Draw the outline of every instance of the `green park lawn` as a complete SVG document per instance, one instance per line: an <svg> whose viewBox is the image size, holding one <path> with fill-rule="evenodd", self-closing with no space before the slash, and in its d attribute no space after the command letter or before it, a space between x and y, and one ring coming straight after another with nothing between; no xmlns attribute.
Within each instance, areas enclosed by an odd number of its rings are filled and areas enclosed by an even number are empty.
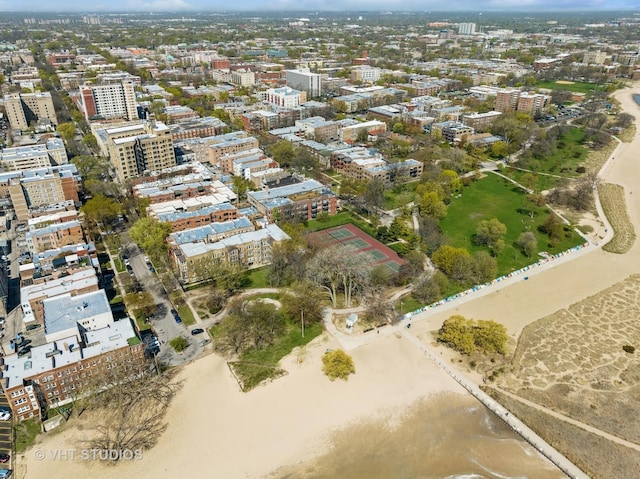
<svg viewBox="0 0 640 479"><path fill-rule="evenodd" d="M343 210L335 215L326 217L320 220L312 220L308 221L305 229L307 233L314 232L348 224L352 224L354 225L371 236L376 237L376 232L372 226L368 223L348 210Z"/></svg>
<svg viewBox="0 0 640 479"><path fill-rule="evenodd" d="M514 244L521 232L530 231L536 235L538 242L537 253L545 251L552 254L566 250L583 242L582 238L570 229L567 237L552 247L547 236L539 231L538 227L549 217L549 211L545 208L537 207L527 200L524 192L512 183L496 175L490 174L488 176L464 188L461 197L453 199L448 208L448 216L439 223L453 246L465 248L472 253L488 249L474 244L473 238L480 221L496 218L506 226L505 247L497 256L499 276L505 274L535 262L540 258L536 255L528 259ZM533 219L528 215L533 211Z"/></svg>
<svg viewBox="0 0 640 479"><path fill-rule="evenodd" d="M595 90L602 90L602 86L593 83L581 82L575 82L567 84L559 83L555 81L536 81L535 86L537 88L541 88L555 90L564 90L573 92L578 93L588 93Z"/></svg>

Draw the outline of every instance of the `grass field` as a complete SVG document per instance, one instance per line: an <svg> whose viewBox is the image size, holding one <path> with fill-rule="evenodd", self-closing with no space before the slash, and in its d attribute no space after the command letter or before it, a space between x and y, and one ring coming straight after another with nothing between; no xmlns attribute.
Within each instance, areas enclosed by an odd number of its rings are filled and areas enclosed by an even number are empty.
<svg viewBox="0 0 640 479"><path fill-rule="evenodd" d="M582 82L574 82L565 84L554 81L538 81L534 84L536 88L542 88L554 90L564 90L579 93L588 93L597 90L603 90L602 86L597 85L592 83Z"/></svg>
<svg viewBox="0 0 640 479"><path fill-rule="evenodd" d="M247 288L265 288L270 286L267 276L270 269L269 267L263 267L261 268L253 269L249 271L248 275Z"/></svg>
<svg viewBox="0 0 640 479"><path fill-rule="evenodd" d="M537 261L538 257L535 255L530 258L525 257L514 244L521 232L530 231L536 235L538 242L537 252L545 251L552 254L566 250L584 242L575 232L570 231L569 236L554 247L550 246L547 236L538 231L538 227L548 218L550 212L544 208L539 208L528 201L523 191L503 178L491 174L486 177L473 183L464 189L461 197L453 200L448 209L447 217L439 223L453 246L463 247L472 252L487 249L473 244L473 238L480 221L496 218L506 226L505 247L497 256L499 276L505 274ZM528 215L533 211L533 219Z"/></svg>
<svg viewBox="0 0 640 479"><path fill-rule="evenodd" d="M358 217L353 212L346 210L344 210L323 220L314 220L308 221L306 228L305 228L307 232L313 232L347 224L353 224L371 236L375 237L376 232L370 224Z"/></svg>
<svg viewBox="0 0 640 479"><path fill-rule="evenodd" d="M15 442L15 449L16 453L22 453L35 442L36 437L42 432L40 423L38 418L32 418L21 422L14 426Z"/></svg>

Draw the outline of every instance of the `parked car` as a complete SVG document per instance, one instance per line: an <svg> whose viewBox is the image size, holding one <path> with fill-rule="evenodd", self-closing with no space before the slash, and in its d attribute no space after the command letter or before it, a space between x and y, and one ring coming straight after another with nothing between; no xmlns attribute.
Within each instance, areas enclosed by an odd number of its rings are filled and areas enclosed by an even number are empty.
<svg viewBox="0 0 640 479"><path fill-rule="evenodd" d="M31 349L31 346L28 345L18 351L18 357L20 357L29 354Z"/></svg>
<svg viewBox="0 0 640 479"><path fill-rule="evenodd" d="M176 323L182 323L182 321L179 315L175 315L174 318Z"/></svg>
<svg viewBox="0 0 640 479"><path fill-rule="evenodd" d="M33 331L40 328L41 325L39 324L31 324L33 325L29 325L26 327L26 331Z"/></svg>
<svg viewBox="0 0 640 479"><path fill-rule="evenodd" d="M196 328L191 331L192 336L193 335L198 335L204 333L204 329L200 328Z"/></svg>
<svg viewBox="0 0 640 479"><path fill-rule="evenodd" d="M0 413L0 420L6 421L11 419L11 412L6 410L1 412Z"/></svg>
<svg viewBox="0 0 640 479"><path fill-rule="evenodd" d="M0 455L0 463L6 463L9 461L10 457L10 455L8 454L3 454L5 453L1 454Z"/></svg>
<svg viewBox="0 0 640 479"><path fill-rule="evenodd" d="M8 469L3 469L5 470L0 470L0 479L8 479L12 474L12 470Z"/></svg>
<svg viewBox="0 0 640 479"><path fill-rule="evenodd" d="M203 347L210 343L212 341L208 339L205 339L200 342L200 346Z"/></svg>

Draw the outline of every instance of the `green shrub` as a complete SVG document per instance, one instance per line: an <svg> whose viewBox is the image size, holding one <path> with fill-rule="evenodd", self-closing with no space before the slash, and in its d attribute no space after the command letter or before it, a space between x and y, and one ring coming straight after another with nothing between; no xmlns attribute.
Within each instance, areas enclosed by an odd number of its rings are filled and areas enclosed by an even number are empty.
<svg viewBox="0 0 640 479"><path fill-rule="evenodd" d="M350 374L355 374L355 367L352 358L342 350L339 349L334 351L327 351L322 358L324 374L333 382L336 378L347 380Z"/></svg>

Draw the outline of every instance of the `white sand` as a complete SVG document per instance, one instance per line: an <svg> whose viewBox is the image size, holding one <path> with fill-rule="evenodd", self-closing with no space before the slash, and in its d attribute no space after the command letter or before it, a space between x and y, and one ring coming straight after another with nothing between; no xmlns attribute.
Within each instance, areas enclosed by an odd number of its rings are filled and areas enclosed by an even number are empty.
<svg viewBox="0 0 640 479"><path fill-rule="evenodd" d="M42 441L20 459L17 467L18 477L38 478L93 478L150 477L227 478L260 477L282 465L298 461L323 451L330 432L360 418L393 412L401 413L406 406L425 396L445 391L463 392L459 386L405 341L394 334L382 335L370 344L351 350L358 372L346 382L330 382L322 375L320 358L325 349L338 347L336 340L315 340L300 365L292 357L283 364L289 375L247 394L240 392L224 361L213 355L200 359L180 372L185 385L172 405L168 416L169 426L156 447L144 453L143 461L134 461L114 467L79 461L53 460L49 450L75 448L82 433L72 428L59 434L43 436ZM423 333L438 328L443 320L455 313L478 319L494 319L504 324L514 337L530 322L588 297L638 271L640 263L640 246L636 243L630 252L623 256L596 250L490 294L446 311L435 311L423 320L414 323L414 328ZM629 212L639 233L640 161L633 152L640 151L640 135L632 143L623 145L616 154L616 158L605 170L605 181L622 184L628 191L638 187L637 193L626 197L631 201ZM640 109L631 98L632 88L615 94L626 111L638 117ZM35 460L36 449L45 450L45 460Z"/></svg>

